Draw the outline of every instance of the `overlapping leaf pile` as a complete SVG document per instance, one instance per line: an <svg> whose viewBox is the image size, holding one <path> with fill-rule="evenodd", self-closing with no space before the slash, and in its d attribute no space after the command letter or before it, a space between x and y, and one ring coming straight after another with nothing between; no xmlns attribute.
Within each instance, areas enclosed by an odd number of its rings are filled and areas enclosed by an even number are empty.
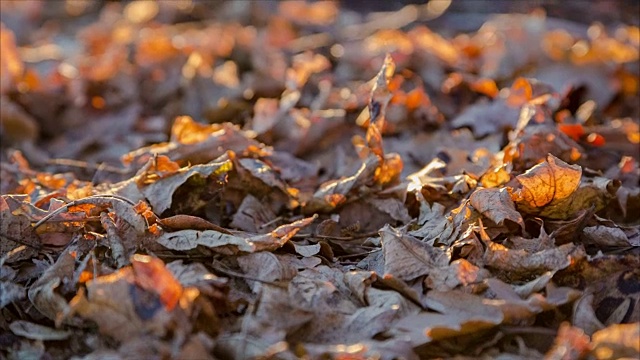
<svg viewBox="0 0 640 360"><path fill-rule="evenodd" d="M1 54L2 152L0 214L0 349L7 358L309 358L419 358L452 356L567 359L637 357L640 315L639 61L640 28L629 25L580 24L547 17L540 11L491 17L478 29L470 31L434 3L407 6L393 13L359 14L331 2L124 2L2 2ZM446 28L428 25L437 16L451 20Z"/></svg>

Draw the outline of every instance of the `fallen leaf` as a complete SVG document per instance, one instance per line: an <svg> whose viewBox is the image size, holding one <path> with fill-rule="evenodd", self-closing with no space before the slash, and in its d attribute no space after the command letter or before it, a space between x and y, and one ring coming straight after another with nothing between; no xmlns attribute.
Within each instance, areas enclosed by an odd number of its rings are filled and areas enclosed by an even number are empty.
<svg viewBox="0 0 640 360"><path fill-rule="evenodd" d="M452 290L459 286L465 286L477 283L482 281L489 276L489 272L476 266L464 259L459 259L454 261L447 267L443 267L437 268L431 271L425 281L425 285L430 288L435 290L442 291Z"/></svg>
<svg viewBox="0 0 640 360"><path fill-rule="evenodd" d="M267 282L273 282L283 280L285 281L293 279L298 273L297 269L289 262L283 261L282 257L268 252L258 252L238 257L237 261L239 266L245 274L253 278ZM246 280L255 293L262 288L261 284L256 281Z"/></svg>
<svg viewBox="0 0 640 360"><path fill-rule="evenodd" d="M435 313L423 312L406 317L400 320L393 328L395 334L409 337L414 347L435 341L457 336L477 333L496 326L502 323L503 317L502 312L499 308L484 304L482 298L476 296L455 291L443 292L431 291L427 296L426 300L427 306L442 313Z"/></svg>
<svg viewBox="0 0 640 360"><path fill-rule="evenodd" d="M307 257L313 256L319 253L321 249L321 248L320 244L304 245L299 245L294 243L294 246L296 253L302 256Z"/></svg>
<svg viewBox="0 0 640 360"><path fill-rule="evenodd" d="M30 301L39 312L51 320L59 321L61 317L69 311L69 305L65 297L55 290L65 282L71 280L75 266L75 257L71 254L67 252L62 254L52 266L48 268L36 282L30 286L27 294Z"/></svg>
<svg viewBox="0 0 640 360"><path fill-rule="evenodd" d="M14 334L27 338L35 340L51 341L54 340L64 340L68 338L73 334L69 331L59 330L22 320L18 320L11 323L9 327Z"/></svg>
<svg viewBox="0 0 640 360"><path fill-rule="evenodd" d="M8 281L2 280L0 283L0 308L3 308L12 302L23 299L26 296L25 287L21 285Z"/></svg>
<svg viewBox="0 0 640 360"><path fill-rule="evenodd" d="M528 170L523 174L516 177L522 188L515 192L516 201L519 206L523 206L527 209L534 209L555 203L570 196L579 187L582 171L578 165L570 165L557 158L552 155L548 155L546 161Z"/></svg>
<svg viewBox="0 0 640 360"><path fill-rule="evenodd" d="M225 233L214 230L206 230L202 231L194 230L183 230L163 233L155 240L160 244L169 249L176 250L189 250L201 245L223 254L235 254L239 252L244 252L251 253L257 251L274 250L282 246L302 228L306 226L316 218L315 216L303 219L290 224L283 225L266 234L247 234L237 235Z"/></svg>
<svg viewBox="0 0 640 360"><path fill-rule="evenodd" d="M252 232L259 232L263 229L267 230L271 230L275 228L277 224L270 224L276 217L276 216L272 208L266 204L250 194L248 194L242 201L238 210L234 215L230 225L235 228L245 231Z"/></svg>
<svg viewBox="0 0 640 360"><path fill-rule="evenodd" d="M589 337L581 330L572 326L567 323L562 323L558 331L558 334L551 349L545 354L545 359L583 359L589 352L591 347Z"/></svg>
<svg viewBox="0 0 640 360"><path fill-rule="evenodd" d="M482 214L498 225L503 225L505 220L508 220L517 224L520 225L521 229L524 229L524 221L520 213L516 211L515 206L507 189L490 188L486 189L481 188L475 190L471 195L469 199L471 205Z"/></svg>
<svg viewBox="0 0 640 360"><path fill-rule="evenodd" d="M305 207L306 213L311 213L319 211L329 211L338 207L347 201L347 196L351 191L356 190L360 187L371 181L380 163L380 159L373 155L366 158L358 170L354 175L338 180L333 180L322 184L318 190L314 194L312 199Z"/></svg>
<svg viewBox="0 0 640 360"><path fill-rule="evenodd" d="M566 268L574 259L578 259L585 256L584 249L573 244L566 244L552 249L544 250L531 254L523 250L511 250L500 244L489 242L484 255L485 266L495 269L509 272L513 274L520 274L541 273L547 271L555 271Z"/></svg>
<svg viewBox="0 0 640 360"><path fill-rule="evenodd" d="M156 293L167 310L170 311L176 306L182 295L183 290L181 285L173 276L171 272L167 269L162 261L153 257L136 254L132 257L131 262L134 273L135 283L147 291Z"/></svg>
<svg viewBox="0 0 640 360"><path fill-rule="evenodd" d="M592 336L593 350L592 354L598 359L619 358L632 358L640 354L640 347L637 340L640 335L640 330L637 323L633 324L615 324L596 332Z"/></svg>
<svg viewBox="0 0 640 360"><path fill-rule="evenodd" d="M385 263L384 264L385 274L390 274L401 279L408 281L424 275L427 275L436 268L446 266L449 260L448 255L440 249L427 244L411 236L394 229L387 225L380 232Z"/></svg>
<svg viewBox="0 0 640 360"><path fill-rule="evenodd" d="M615 358L639 353L624 337L640 319L638 210L640 205L638 70L640 30L626 15L638 13L635 6L620 0L606 6L584 6L562 2L545 15L526 2L503 2L498 5L431 1L426 4L367 2L231 2L134 0L121 4L97 1L10 1L2 3L0 78L0 330L4 358L219 358L223 359L374 358Z"/></svg>
<svg viewBox="0 0 640 360"><path fill-rule="evenodd" d="M219 176L224 174L232 168L231 162L227 161L226 162L205 164L201 165L196 165L178 170L172 174L167 176L141 188L141 193L149 202L155 212L161 214L171 206L176 189L193 177L204 178Z"/></svg>

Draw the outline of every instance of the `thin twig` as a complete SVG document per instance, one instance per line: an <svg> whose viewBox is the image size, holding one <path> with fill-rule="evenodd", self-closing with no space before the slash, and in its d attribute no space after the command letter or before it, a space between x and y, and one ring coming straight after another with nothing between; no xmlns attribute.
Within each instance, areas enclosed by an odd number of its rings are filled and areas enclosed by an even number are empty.
<svg viewBox="0 0 640 360"><path fill-rule="evenodd" d="M4 170L15 174L19 174L31 176L35 176L37 173L36 171L29 169L20 169L17 164L13 163L9 164L2 162L0 162L0 167Z"/></svg>
<svg viewBox="0 0 640 360"><path fill-rule="evenodd" d="M308 237L315 238L333 240L353 240L371 237L379 234L376 232L369 232L371 233L360 234L352 236L337 236L321 235L317 234L309 233L298 234L294 235L294 238L310 238Z"/></svg>
<svg viewBox="0 0 640 360"><path fill-rule="evenodd" d="M278 216L272 220L259 226L260 229L264 229L264 228L273 224L283 219L283 217L282 216Z"/></svg>
<svg viewBox="0 0 640 360"><path fill-rule="evenodd" d="M2 235L0 235L0 238L6 239L25 246L38 250L40 250L40 247L37 246L32 244L27 243L20 239L14 238L8 235L4 234Z"/></svg>
<svg viewBox="0 0 640 360"><path fill-rule="evenodd" d="M556 336L558 331L551 329L536 327L527 327L505 326L500 326L503 333L512 335L521 334L539 334L541 335Z"/></svg>
<svg viewBox="0 0 640 360"><path fill-rule="evenodd" d="M86 216L88 217L73 219L49 219L48 222L53 223L76 222L81 222L96 221L100 221L100 217L98 216Z"/></svg>
<svg viewBox="0 0 640 360"><path fill-rule="evenodd" d="M243 274L218 266L212 265L213 269L222 273L229 276L235 277L258 282L281 288L288 288L288 285L281 284L274 282L261 279L247 275Z"/></svg>
<svg viewBox="0 0 640 360"><path fill-rule="evenodd" d="M338 256L335 258L340 259L345 259L354 257L365 256L375 253L382 250L379 248L377 249L366 252L351 254Z"/></svg>
<svg viewBox="0 0 640 360"><path fill-rule="evenodd" d="M129 173L132 170L125 168L119 168L109 165L103 163L99 164L94 164L82 161L70 159L50 159L45 162L50 165L64 166L80 168L91 170L98 170L125 175Z"/></svg>
<svg viewBox="0 0 640 360"><path fill-rule="evenodd" d="M212 256L210 255L204 255L184 254L171 254L158 253L154 254L159 258L182 259L202 259L209 258Z"/></svg>

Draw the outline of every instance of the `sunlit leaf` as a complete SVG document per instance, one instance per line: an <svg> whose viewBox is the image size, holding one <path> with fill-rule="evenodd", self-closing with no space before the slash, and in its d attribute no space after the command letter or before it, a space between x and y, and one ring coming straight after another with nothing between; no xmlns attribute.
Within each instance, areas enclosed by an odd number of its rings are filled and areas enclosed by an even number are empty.
<svg viewBox="0 0 640 360"><path fill-rule="evenodd" d="M523 174L516 177L522 188L516 193L521 197L516 201L529 207L536 208L542 207L552 202L564 199L571 195L579 187L582 171L578 165L570 165L557 158L552 155L548 155L546 161L528 170Z"/></svg>
<svg viewBox="0 0 640 360"><path fill-rule="evenodd" d="M182 294L182 287L173 276L166 268L161 260L152 257L140 255L133 255L131 262L134 272L135 281L139 286L148 291L157 293L168 311L171 311L176 305Z"/></svg>
<svg viewBox="0 0 640 360"><path fill-rule="evenodd" d="M608 327L593 334L592 339L594 348L593 353L597 359L620 358L632 358L640 352L640 346L636 340L640 335L640 330L637 323L629 324L616 324Z"/></svg>

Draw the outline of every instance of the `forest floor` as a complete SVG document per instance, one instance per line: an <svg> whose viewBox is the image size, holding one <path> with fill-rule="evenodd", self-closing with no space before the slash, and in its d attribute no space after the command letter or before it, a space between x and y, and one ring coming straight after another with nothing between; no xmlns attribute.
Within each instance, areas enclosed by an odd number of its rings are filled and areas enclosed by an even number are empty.
<svg viewBox="0 0 640 360"><path fill-rule="evenodd" d="M235 1L2 1L0 43L0 156L0 357L10 359L326 359L469 358L504 359L607 359L640 356L640 61L639 3L625 2L573 2L543 9L525 8L524 2L496 2L495 14L476 12L477 2L430 1L425 4L373 3L373 10L361 2Z"/></svg>

